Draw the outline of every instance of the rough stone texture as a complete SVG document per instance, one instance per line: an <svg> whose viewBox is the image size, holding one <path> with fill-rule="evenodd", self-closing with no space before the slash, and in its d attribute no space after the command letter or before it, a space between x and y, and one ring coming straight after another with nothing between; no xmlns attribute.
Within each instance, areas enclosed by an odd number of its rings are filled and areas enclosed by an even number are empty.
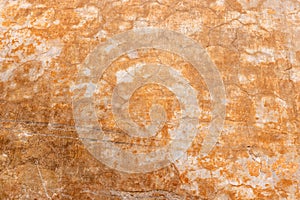
<svg viewBox="0 0 300 200"><path fill-rule="evenodd" d="M120 1L80 0L0 0L0 199L225 199L300 199L300 16L300 2L296 0L226 0L144 1L124 0ZM215 101L206 78L182 55L166 50L154 48L140 48L109 59L113 60L99 78L85 68L98 46L106 42L115 43L111 40L115 35L153 26L162 30L172 30L194 40L203 48L220 74L226 93L223 103L226 107L225 122L215 143L212 150L203 154L206 139L210 132L209 126L214 120ZM116 146L120 152L129 152L133 155L143 154L148 155L172 143L172 134L180 125L184 107L181 103L181 95L198 103L198 108L188 110L188 115L197 110L198 122L194 122L197 133L188 149L182 149L179 159L165 158L170 162L162 168L143 173L126 172L105 164L88 151L88 145L103 143ZM76 97L88 96L94 103L93 111L104 134L100 139L96 133L87 143L80 133L81 128L75 116L87 112L85 107L77 108ZM128 131L133 125L120 125L113 110L114 88L121 84L124 97L128 103L126 119L130 118L139 129ZM170 77L181 77L191 90L182 89L182 94L170 90L178 83L167 83ZM159 84L157 80L130 90L133 81L139 82L145 75L160 78L167 86ZM154 135L148 132L150 137L134 137L153 125ZM134 160L130 158L115 161L135 166ZM78 78L84 81L92 84L78 85ZM214 80L216 74L210 74L209 79ZM118 44L107 49L113 51ZM183 52L189 52L189 48L183 48ZM197 57L191 50L189 55ZM100 66L89 66L95 70ZM166 42L176 44L175 40ZM162 70L160 75L155 69ZM95 82L89 82L91 76ZM108 155L112 149L106 149Z"/></svg>

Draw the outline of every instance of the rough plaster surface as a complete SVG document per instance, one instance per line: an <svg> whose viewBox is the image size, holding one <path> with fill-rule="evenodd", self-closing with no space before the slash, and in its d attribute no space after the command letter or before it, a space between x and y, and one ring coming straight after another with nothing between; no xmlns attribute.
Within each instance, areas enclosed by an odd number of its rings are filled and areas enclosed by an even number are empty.
<svg viewBox="0 0 300 200"><path fill-rule="evenodd" d="M0 0L0 199L210 199L300 199L300 2L296 0L234 0L138 1L124 0L120 1L78 0L55 1L43 0Z"/></svg>

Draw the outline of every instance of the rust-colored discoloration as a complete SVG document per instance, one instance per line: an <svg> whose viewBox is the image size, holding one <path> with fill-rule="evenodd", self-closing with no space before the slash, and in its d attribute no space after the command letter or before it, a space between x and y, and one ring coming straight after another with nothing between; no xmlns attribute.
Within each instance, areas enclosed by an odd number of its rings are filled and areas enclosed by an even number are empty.
<svg viewBox="0 0 300 200"><path fill-rule="evenodd" d="M300 5L298 1L248 0L160 1L137 1L133 0L113 1L79 0L58 1L38 0L16 1L0 0L0 199L206 199L300 199L300 149L300 114L300 46L299 15ZM130 98L129 111L131 119L141 127L151 124L151 109L153 104L159 104L166 112L166 122L157 134L149 138L131 137L116 124L111 103L113 91L123 74L142 63L149 63L169 66L180 73L195 91L200 111L196 137L184 155L170 165L154 172L131 174L115 170L98 161L79 140L73 113L72 98L75 94L76 77L87 57L100 43L107 41L114 35L142 27L155 27L179 32L198 42L206 51L220 73L226 90L226 112L225 123L220 136L213 149L206 155L201 154L204 139L209 133L208 125L214 120L211 113L213 108L212 96L201 74L180 55L154 48L139 49L124 54L113 61L98 80L94 100L98 121L111 142L124 151L147 154L172 142L171 131L177 129L182 114L179 100L173 92L161 84L151 83L137 89Z"/></svg>

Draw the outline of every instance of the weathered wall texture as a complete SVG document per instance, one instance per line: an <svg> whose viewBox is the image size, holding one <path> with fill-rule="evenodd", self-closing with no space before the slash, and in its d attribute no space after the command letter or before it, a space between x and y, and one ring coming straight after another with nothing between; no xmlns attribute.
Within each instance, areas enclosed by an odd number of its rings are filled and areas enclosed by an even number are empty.
<svg viewBox="0 0 300 200"><path fill-rule="evenodd" d="M132 0L0 0L0 199L222 199L300 199L300 14L300 2L296 0L188 0L183 1L161 0L138 1Z"/></svg>

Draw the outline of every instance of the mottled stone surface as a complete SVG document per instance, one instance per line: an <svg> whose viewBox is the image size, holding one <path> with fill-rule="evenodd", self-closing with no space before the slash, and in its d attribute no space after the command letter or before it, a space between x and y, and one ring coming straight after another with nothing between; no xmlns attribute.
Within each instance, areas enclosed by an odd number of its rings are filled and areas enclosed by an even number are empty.
<svg viewBox="0 0 300 200"><path fill-rule="evenodd" d="M205 199L300 199L300 14L300 2L296 0L194 0L176 1L168 0L146 1L124 0L120 1L90 0L0 0L0 199Z"/></svg>

